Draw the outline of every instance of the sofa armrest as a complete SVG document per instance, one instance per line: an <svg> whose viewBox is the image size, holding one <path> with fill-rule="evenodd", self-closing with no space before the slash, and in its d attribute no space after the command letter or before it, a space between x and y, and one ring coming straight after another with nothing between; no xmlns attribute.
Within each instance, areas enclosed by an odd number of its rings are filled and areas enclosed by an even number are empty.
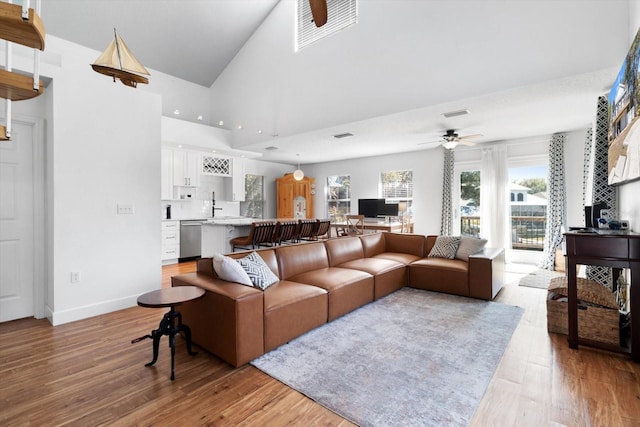
<svg viewBox="0 0 640 427"><path fill-rule="evenodd" d="M263 292L251 287L211 277L207 272L202 273L187 273L172 277L172 287L192 285L205 289L206 293L203 297L180 306L183 322L190 327L193 342L203 348L236 367L245 364L264 353L264 303Z"/></svg>
<svg viewBox="0 0 640 427"><path fill-rule="evenodd" d="M469 291L471 297L488 300L492 300L504 285L505 269L505 250L502 248L485 248L483 251L469 256L469 263L468 267L469 279Z"/></svg>

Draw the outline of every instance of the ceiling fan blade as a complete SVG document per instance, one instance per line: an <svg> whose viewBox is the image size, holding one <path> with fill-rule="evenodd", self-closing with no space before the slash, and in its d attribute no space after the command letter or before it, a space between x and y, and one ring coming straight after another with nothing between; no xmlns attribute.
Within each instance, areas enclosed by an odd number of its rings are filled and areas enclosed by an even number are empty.
<svg viewBox="0 0 640 427"><path fill-rule="evenodd" d="M461 139L457 141L459 145L472 146L476 145L476 143L471 141L467 141L463 139Z"/></svg>
<svg viewBox="0 0 640 427"><path fill-rule="evenodd" d="M458 138L461 139L470 139L475 138L482 137L485 135L479 134L474 134L470 135L466 135Z"/></svg>
<svg viewBox="0 0 640 427"><path fill-rule="evenodd" d="M327 21L327 5L326 0L309 0L311 11L316 27L320 27L324 25Z"/></svg>
<svg viewBox="0 0 640 427"><path fill-rule="evenodd" d="M421 145L434 144L438 143L436 144L442 143L442 139L440 139L438 140L422 142L421 142L416 145Z"/></svg>

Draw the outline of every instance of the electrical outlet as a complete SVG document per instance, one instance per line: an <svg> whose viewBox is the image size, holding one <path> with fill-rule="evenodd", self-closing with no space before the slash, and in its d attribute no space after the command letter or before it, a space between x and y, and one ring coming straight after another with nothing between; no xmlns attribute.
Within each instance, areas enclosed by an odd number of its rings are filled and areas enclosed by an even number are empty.
<svg viewBox="0 0 640 427"><path fill-rule="evenodd" d="M81 275L79 271L72 271L70 275L70 279L71 283L79 283L81 279Z"/></svg>
<svg viewBox="0 0 640 427"><path fill-rule="evenodd" d="M117 207L117 214L120 215L129 215L134 214L134 206L131 204L118 204Z"/></svg>

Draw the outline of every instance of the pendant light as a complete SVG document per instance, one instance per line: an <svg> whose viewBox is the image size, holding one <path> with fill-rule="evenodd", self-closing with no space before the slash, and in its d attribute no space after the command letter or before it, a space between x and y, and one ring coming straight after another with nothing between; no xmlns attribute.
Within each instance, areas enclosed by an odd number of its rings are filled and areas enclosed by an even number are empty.
<svg viewBox="0 0 640 427"><path fill-rule="evenodd" d="M304 177L304 172L300 169L299 154L295 154L298 158L298 167L293 173L293 178L298 181L302 180Z"/></svg>

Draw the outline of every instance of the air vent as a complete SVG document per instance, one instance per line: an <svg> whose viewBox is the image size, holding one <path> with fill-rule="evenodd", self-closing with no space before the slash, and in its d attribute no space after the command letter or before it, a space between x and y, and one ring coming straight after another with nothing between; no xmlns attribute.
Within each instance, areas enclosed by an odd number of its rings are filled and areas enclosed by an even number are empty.
<svg viewBox="0 0 640 427"><path fill-rule="evenodd" d="M269 151L273 151L279 149L278 147L274 146L268 146L270 147L266 147L265 150Z"/></svg>
<svg viewBox="0 0 640 427"><path fill-rule="evenodd" d="M339 134L333 135L333 137L338 139L348 137L350 137L355 136L351 133L341 133L343 134Z"/></svg>
<svg viewBox="0 0 640 427"><path fill-rule="evenodd" d="M327 4L328 20L326 24L319 28L314 24L308 0L297 0L297 42L296 51L298 51L306 46L331 35L341 30L349 27L357 23L357 0L327 0Z"/></svg>
<svg viewBox="0 0 640 427"><path fill-rule="evenodd" d="M460 110L443 113L443 116L447 118L448 118L465 115L469 114L469 110L465 109L461 110Z"/></svg>

